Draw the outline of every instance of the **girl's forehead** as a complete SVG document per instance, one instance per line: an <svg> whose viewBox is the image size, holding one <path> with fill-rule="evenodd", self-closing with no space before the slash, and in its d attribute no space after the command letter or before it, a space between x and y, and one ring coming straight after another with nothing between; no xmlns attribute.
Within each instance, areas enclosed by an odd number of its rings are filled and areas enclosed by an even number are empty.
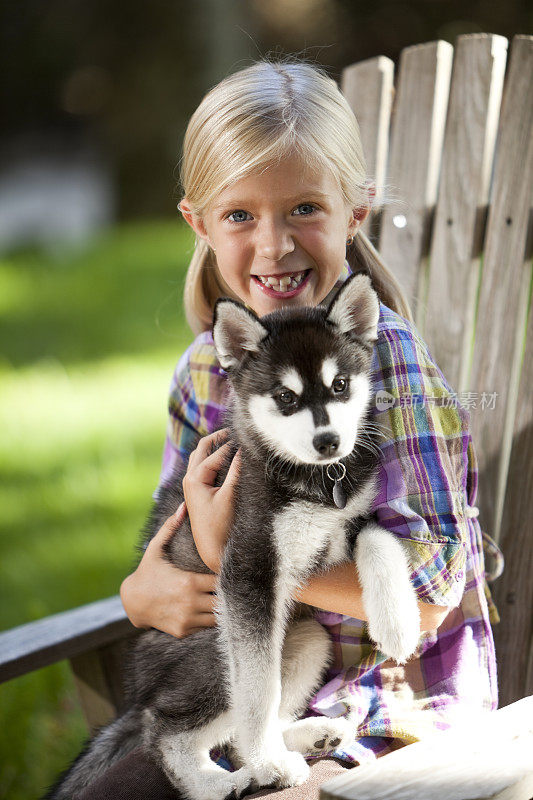
<svg viewBox="0 0 533 800"><path fill-rule="evenodd" d="M225 187L213 200L212 207L215 211L220 205L232 204L233 202L260 198L266 195L288 202L311 198L335 200L343 196L338 180L331 170L326 167L315 166L304 164L298 159L287 158L263 169L241 178Z"/></svg>

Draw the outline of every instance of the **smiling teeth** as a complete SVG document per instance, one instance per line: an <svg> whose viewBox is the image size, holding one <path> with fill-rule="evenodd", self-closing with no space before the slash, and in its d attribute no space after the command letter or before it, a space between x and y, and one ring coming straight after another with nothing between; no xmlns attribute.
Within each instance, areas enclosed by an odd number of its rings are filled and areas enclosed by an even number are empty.
<svg viewBox="0 0 533 800"><path fill-rule="evenodd" d="M305 277L305 271L296 272L284 275L278 279L274 276L256 276L264 285L278 292L286 292L295 289L302 282Z"/></svg>

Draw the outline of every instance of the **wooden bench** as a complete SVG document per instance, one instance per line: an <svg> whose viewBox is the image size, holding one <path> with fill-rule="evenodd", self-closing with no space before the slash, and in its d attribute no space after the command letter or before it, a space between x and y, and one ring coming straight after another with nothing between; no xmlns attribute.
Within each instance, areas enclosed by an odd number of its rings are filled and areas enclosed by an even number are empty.
<svg viewBox="0 0 533 800"><path fill-rule="evenodd" d="M455 725L446 731L436 733L421 741L394 752L381 759L360 766L328 781L321 787L320 800L530 800L533 796L533 697L528 697L492 713L487 712L463 725Z"/></svg>
<svg viewBox="0 0 533 800"><path fill-rule="evenodd" d="M532 384L533 354L530 296L531 281L533 156L533 36L516 36L509 49L507 40L494 34L459 36L455 48L441 40L402 50L396 81L393 61L381 56L347 67L342 76L342 87L358 118L369 169L378 186L375 212L365 229L406 289L416 309L416 320L435 358L464 404L472 407L472 423L480 470L480 525L500 543L506 558L506 570L492 588L502 621L495 629L502 705L533 693L532 619L533 567L532 496L533 492L532 427L533 404L527 393ZM135 633L116 597L25 625L0 635L0 682L66 658L70 659L90 728L105 722L121 704L120 661L125 642ZM383 206L382 184L399 200Z"/></svg>

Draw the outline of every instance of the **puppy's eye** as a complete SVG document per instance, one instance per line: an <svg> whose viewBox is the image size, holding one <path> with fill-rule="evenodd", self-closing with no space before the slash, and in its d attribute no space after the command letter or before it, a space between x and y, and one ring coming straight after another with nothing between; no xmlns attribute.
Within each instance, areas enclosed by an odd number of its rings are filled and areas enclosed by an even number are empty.
<svg viewBox="0 0 533 800"><path fill-rule="evenodd" d="M281 404L286 406L290 405L295 402L296 396L294 392L287 389L283 389L277 396L277 398Z"/></svg>
<svg viewBox="0 0 533 800"><path fill-rule="evenodd" d="M335 393L339 394L345 391L347 387L348 383L346 379L341 377L337 377L333 382L332 387Z"/></svg>

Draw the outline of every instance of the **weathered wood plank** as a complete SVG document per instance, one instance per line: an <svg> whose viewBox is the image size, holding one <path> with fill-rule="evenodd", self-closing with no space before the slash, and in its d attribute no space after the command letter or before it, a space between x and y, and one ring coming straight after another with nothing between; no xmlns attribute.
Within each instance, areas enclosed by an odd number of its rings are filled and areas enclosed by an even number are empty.
<svg viewBox="0 0 533 800"><path fill-rule="evenodd" d="M497 392L495 408L490 411L479 410L472 415L472 426L478 454L480 477L480 522L493 537L498 539L518 386L519 370L530 286L531 254L525 254L528 229L532 216L533 190L533 37L520 36L513 39L508 73L504 87L493 182L485 245L470 387L473 392Z"/></svg>
<svg viewBox="0 0 533 800"><path fill-rule="evenodd" d="M115 715L123 709L125 700L122 678L122 668L125 652L137 634L115 643L75 656L71 660L71 664L81 705L89 728L91 732L110 721Z"/></svg>
<svg viewBox="0 0 533 800"><path fill-rule="evenodd" d="M416 298L420 296L419 283L425 269L432 215L436 200L453 52L452 46L448 42L439 41L407 48L402 51L393 113L387 182L391 193L398 201L384 207L381 224L379 250L385 262L396 276L416 310Z"/></svg>
<svg viewBox="0 0 533 800"><path fill-rule="evenodd" d="M533 696L498 711L470 715L462 724L394 752L378 760L347 771L323 785L320 796L322 800L419 800L424 797L433 800L473 800L489 798L506 798L510 800L529 800L533 786Z"/></svg>
<svg viewBox="0 0 533 800"><path fill-rule="evenodd" d="M460 36L456 43L442 160L441 175L429 259L429 280L423 331L432 353L451 385L461 391L467 389L467 374L474 324L475 307L480 267L480 249L484 232L507 53L507 40L501 36L482 34Z"/></svg>
<svg viewBox="0 0 533 800"><path fill-rule="evenodd" d="M531 306L529 317L522 372L518 396L509 469L502 521L500 544L505 557L505 570L491 588L502 621L494 629L498 669L500 703L505 704L513 702L525 695L533 694L533 677L530 660L533 643L533 412L531 393L533 385L533 306Z"/></svg>
<svg viewBox="0 0 533 800"><path fill-rule="evenodd" d="M390 120L394 90L393 82L394 76L394 62L383 55L351 65L344 69L341 78L341 88L358 121L368 173L376 183L376 195L374 199L374 210L381 206L383 198L383 188L386 174ZM368 224L371 218L368 218L362 229L368 235Z"/></svg>
<svg viewBox="0 0 533 800"><path fill-rule="evenodd" d="M117 596L26 624L0 634L0 683L56 662L94 649L128 636L135 630L127 618L119 597Z"/></svg>

